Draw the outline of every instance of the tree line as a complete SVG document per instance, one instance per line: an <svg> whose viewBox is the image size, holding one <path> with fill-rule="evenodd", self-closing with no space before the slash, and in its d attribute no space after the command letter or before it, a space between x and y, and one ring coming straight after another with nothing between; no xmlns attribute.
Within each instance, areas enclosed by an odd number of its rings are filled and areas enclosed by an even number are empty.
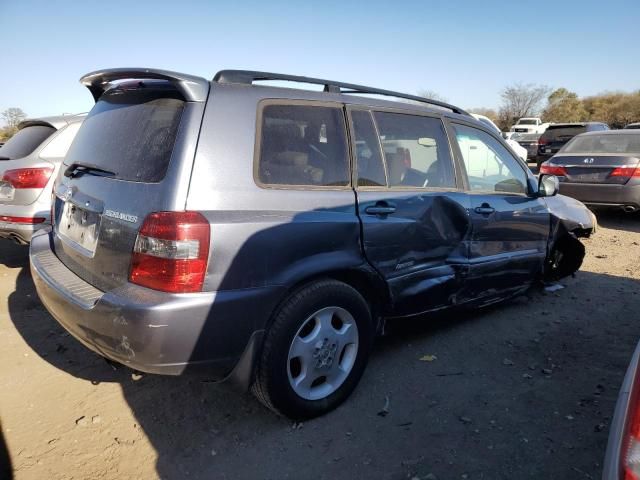
<svg viewBox="0 0 640 480"><path fill-rule="evenodd" d="M470 111L490 117L503 131L507 131L519 118L526 117L540 116L544 122L555 122L553 123L596 121L607 123L611 128L621 128L631 122L640 122L640 90L631 93L621 92L606 92L596 95L580 98L576 93L563 88L552 89L544 85L524 84L519 83L504 88L501 93L501 104L498 110L487 108L475 108Z"/></svg>
<svg viewBox="0 0 640 480"><path fill-rule="evenodd" d="M23 110L19 108L13 107L7 109L0 113L0 115L3 119L6 125L4 127L0 127L0 142L4 142L10 138L18 129L19 123L23 121L27 116Z"/></svg>

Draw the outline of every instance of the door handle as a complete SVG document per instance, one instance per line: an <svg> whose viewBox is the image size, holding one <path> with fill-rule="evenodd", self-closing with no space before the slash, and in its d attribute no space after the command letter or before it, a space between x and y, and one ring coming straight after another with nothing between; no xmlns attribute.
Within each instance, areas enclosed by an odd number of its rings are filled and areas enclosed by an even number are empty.
<svg viewBox="0 0 640 480"><path fill-rule="evenodd" d="M474 210L475 212L480 214L487 215L491 214L495 212L495 209L492 207L487 203L483 203L481 206L475 208Z"/></svg>
<svg viewBox="0 0 640 480"><path fill-rule="evenodd" d="M382 216L391 214L396 211L396 207L386 202L378 202L374 205L365 208L365 213L369 215L377 215Z"/></svg>

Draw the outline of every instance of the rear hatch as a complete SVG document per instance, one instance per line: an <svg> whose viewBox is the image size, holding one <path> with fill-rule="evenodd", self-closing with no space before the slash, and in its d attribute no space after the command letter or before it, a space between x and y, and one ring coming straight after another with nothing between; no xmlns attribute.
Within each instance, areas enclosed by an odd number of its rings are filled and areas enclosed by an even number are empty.
<svg viewBox="0 0 640 480"><path fill-rule="evenodd" d="M563 169L557 172L561 173L560 180L569 183L614 184L622 185L626 183L633 175L640 162L640 159L636 156L624 156L612 154L588 155L590 154L576 155L565 155L561 154L555 156L548 162L550 166L558 166Z"/></svg>
<svg viewBox="0 0 640 480"><path fill-rule="evenodd" d="M574 125L553 125L549 126L539 139L539 152L542 154L555 154L570 140L577 135L586 132L586 124L576 124Z"/></svg>
<svg viewBox="0 0 640 480"><path fill-rule="evenodd" d="M72 271L89 283L102 290L109 290L127 282L136 237L145 217L152 212L184 210L195 150L209 87L207 80L163 71L135 70L108 70L88 75L82 79L98 101L85 120L64 161L54 188L53 245L56 256Z"/></svg>

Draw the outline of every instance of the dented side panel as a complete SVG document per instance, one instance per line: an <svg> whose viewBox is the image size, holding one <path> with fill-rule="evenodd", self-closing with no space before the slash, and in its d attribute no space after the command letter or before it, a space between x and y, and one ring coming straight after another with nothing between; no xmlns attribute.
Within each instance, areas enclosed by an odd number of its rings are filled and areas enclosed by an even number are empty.
<svg viewBox="0 0 640 480"><path fill-rule="evenodd" d="M394 313L400 315L435 309L452 303L467 269L469 241L471 229L468 211L468 195L461 192L423 191L362 191L358 193L358 208L363 230L363 246L366 258L387 282L394 306ZM393 213L382 215L366 213L369 208L383 202L395 209Z"/></svg>

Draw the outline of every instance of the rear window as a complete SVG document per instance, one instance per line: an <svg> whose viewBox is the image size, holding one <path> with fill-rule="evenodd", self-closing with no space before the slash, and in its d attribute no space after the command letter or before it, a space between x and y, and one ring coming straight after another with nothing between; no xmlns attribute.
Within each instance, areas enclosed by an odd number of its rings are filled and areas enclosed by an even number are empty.
<svg viewBox="0 0 640 480"><path fill-rule="evenodd" d="M574 126L550 126L543 134L545 138L550 139L563 139L570 138L579 134L586 132L586 126L582 125L576 125Z"/></svg>
<svg viewBox="0 0 640 480"><path fill-rule="evenodd" d="M177 91L170 88L148 87L140 81L137 88L117 87L105 93L99 100L84 121L82 126L69 150L64 163L69 166L73 163L100 168L114 173L114 178L122 180L141 182L159 182L164 178L169 164L185 102Z"/></svg>
<svg viewBox="0 0 640 480"><path fill-rule="evenodd" d="M575 153L604 154L608 153L613 154L619 153L624 154L636 154L640 153L640 133L636 134L604 135L588 135L576 137L569 142L562 150L563 153Z"/></svg>
<svg viewBox="0 0 640 480"><path fill-rule="evenodd" d="M45 140L57 130L50 126L36 125L38 126L29 126L20 130L7 141L0 149L0 160L9 160L22 158L30 154Z"/></svg>
<svg viewBox="0 0 640 480"><path fill-rule="evenodd" d="M518 125L536 125L537 123L537 121L532 119L522 119L518 121Z"/></svg>

